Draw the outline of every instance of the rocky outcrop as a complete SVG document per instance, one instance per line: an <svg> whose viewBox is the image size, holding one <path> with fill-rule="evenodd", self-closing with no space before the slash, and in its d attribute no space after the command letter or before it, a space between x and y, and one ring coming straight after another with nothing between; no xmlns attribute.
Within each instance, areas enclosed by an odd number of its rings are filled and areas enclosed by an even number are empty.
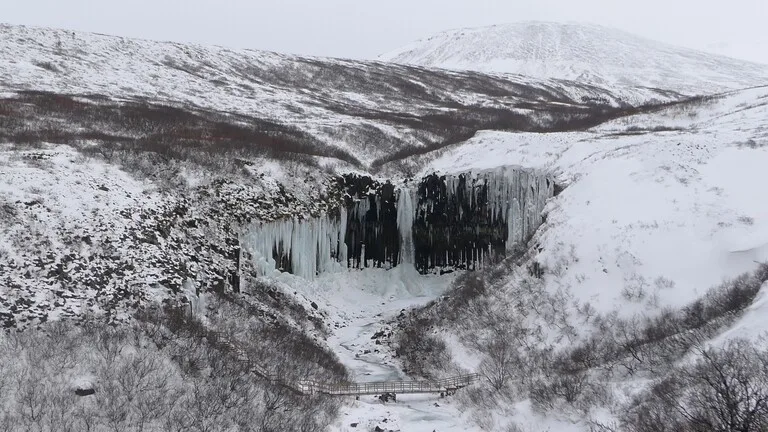
<svg viewBox="0 0 768 432"><path fill-rule="evenodd" d="M346 223L345 243L348 251L348 266L354 268L391 266L398 263L401 249L398 226L397 193L394 185L388 181L381 183L368 176L347 175L340 178L341 185L345 190L345 202L347 218Z"/></svg>

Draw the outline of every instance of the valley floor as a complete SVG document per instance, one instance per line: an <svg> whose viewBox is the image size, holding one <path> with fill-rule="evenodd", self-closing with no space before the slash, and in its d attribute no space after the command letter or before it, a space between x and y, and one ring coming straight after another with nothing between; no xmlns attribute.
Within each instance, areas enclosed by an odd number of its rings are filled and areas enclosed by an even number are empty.
<svg viewBox="0 0 768 432"><path fill-rule="evenodd" d="M372 269L325 274L310 283L290 275L278 275L280 279L309 297L316 298L321 309L327 310L334 329L327 342L352 374L354 380L358 382L385 381L416 379L403 371L389 346L373 336L379 332L388 333L391 329L391 321L404 309L423 305L443 294L453 279L453 275L433 276L420 276L412 266L403 265L392 270ZM475 430L461 412L455 398L441 398L436 394L398 395L397 402L381 403L376 396L361 396L358 401L353 397L345 398L339 417L330 427L330 431L373 431L377 426L383 430L405 430L418 432Z"/></svg>

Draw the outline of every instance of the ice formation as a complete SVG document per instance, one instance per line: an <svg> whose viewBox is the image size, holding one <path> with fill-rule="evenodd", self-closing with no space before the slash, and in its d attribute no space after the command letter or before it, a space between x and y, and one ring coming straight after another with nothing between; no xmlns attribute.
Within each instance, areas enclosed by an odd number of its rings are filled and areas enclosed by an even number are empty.
<svg viewBox="0 0 768 432"><path fill-rule="evenodd" d="M400 247L399 260L398 264L413 264L414 262L413 221L414 223L415 209L413 203L413 190L409 188L403 187L399 193L397 207L397 224L399 233Z"/></svg>
<svg viewBox="0 0 768 432"><path fill-rule="evenodd" d="M344 178L353 185L348 189L358 191L347 198L339 215L305 220L288 220L265 223L253 228L245 239L245 247L251 251L262 272L266 273L276 268L309 278L333 268L393 267L399 264L413 265L421 273L446 268L480 269L490 260L505 256L507 251L525 243L543 222L542 212L547 201L554 193L554 180L544 173L519 167L502 167L497 169L440 176L435 174L424 177L416 187L401 186L398 191L390 182L376 183L369 178Z"/></svg>
<svg viewBox="0 0 768 432"><path fill-rule="evenodd" d="M397 212L397 190L391 182L382 183L368 177L356 176L348 176L344 179L348 197L345 203L348 212L346 240L348 251L348 263L351 268L380 267L388 268L397 264L401 247L398 233Z"/></svg>
<svg viewBox="0 0 768 432"><path fill-rule="evenodd" d="M333 217L326 215L317 218L302 220L296 218L265 223L252 228L244 237L242 242L245 248L252 256L258 270L263 274L267 274L276 269L287 271L303 278L312 279L318 274L339 267L339 262L344 263L347 259L347 248L344 241L346 230L346 210L341 208L341 217Z"/></svg>
<svg viewBox="0 0 768 432"><path fill-rule="evenodd" d="M419 186L415 220L412 228L415 246L416 267L422 272L435 268L449 267L475 269L482 268L487 260L505 256L507 251L527 241L543 221L542 212L547 200L554 195L554 182L551 177L538 171L516 167L501 167L496 169L445 176L426 176Z"/></svg>

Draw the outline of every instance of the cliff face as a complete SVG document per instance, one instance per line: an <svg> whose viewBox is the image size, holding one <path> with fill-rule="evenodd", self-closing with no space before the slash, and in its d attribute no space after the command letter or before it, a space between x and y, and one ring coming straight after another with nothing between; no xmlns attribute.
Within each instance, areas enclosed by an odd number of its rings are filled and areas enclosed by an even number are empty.
<svg viewBox="0 0 768 432"><path fill-rule="evenodd" d="M552 178L543 173L518 167L504 167L493 170L440 176L435 174L424 177L416 184L404 184L397 188L390 181L380 182L367 176L349 175L339 177L337 185L344 191L344 203L338 214L305 220L285 220L268 223L253 228L244 238L244 244L254 257L258 267L267 272L275 268L309 278L335 267L361 268L370 267L391 267L405 263L414 265L419 272L424 273L450 268L475 270L483 267L484 263L504 257L507 251L526 242L543 221L542 212L547 200L554 195L555 185Z"/></svg>
<svg viewBox="0 0 768 432"><path fill-rule="evenodd" d="M418 201L414 222L412 227L415 253L415 266L422 273L435 268L454 267L474 270L482 267L485 261L503 257L507 250L525 242L532 235L542 222L542 212L547 199L554 195L554 182L549 178L533 171L520 168L508 167L489 171L448 176L429 175L419 184L417 193Z"/></svg>
<svg viewBox="0 0 768 432"><path fill-rule="evenodd" d="M346 191L345 201L347 217L345 239L345 243L348 250L348 266L354 268L392 266L399 262L401 247L398 227L397 192L392 182L381 183L366 176L346 175L340 181Z"/></svg>

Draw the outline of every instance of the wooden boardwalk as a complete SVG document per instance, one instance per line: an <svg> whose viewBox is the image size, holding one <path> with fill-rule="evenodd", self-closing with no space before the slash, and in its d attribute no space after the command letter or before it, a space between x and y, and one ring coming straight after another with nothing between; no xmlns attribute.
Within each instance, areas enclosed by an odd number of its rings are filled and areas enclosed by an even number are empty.
<svg viewBox="0 0 768 432"><path fill-rule="evenodd" d="M340 396L355 395L374 395L388 392L398 394L435 393L443 393L452 392L477 382L480 378L480 374L468 374L437 380L416 380L400 381L333 383L322 383L311 381L307 381L296 383L301 392L305 394L323 394Z"/></svg>

